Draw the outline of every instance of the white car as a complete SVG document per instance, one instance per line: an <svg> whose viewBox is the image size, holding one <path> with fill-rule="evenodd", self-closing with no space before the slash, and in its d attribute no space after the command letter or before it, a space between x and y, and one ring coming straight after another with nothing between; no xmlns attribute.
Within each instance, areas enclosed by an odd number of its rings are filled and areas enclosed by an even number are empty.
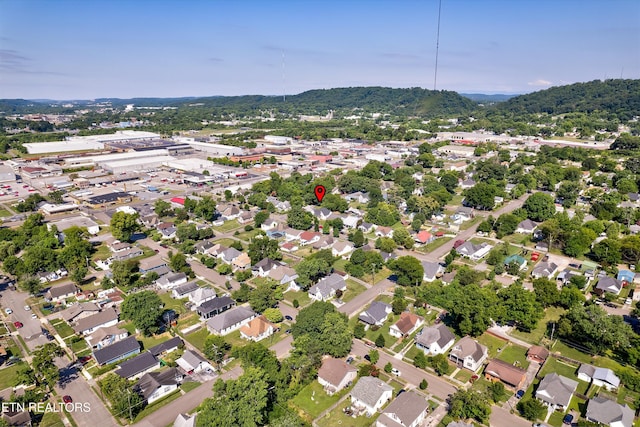
<svg viewBox="0 0 640 427"><path fill-rule="evenodd" d="M25 311L29 311L31 310L30 306L26 305L25 304L24 309Z"/></svg>
<svg viewBox="0 0 640 427"><path fill-rule="evenodd" d="M38 316L34 313L32 313L31 318L34 319L38 319Z"/></svg>
<svg viewBox="0 0 640 427"><path fill-rule="evenodd" d="M396 376L400 376L401 374L401 373L398 369L394 368L390 372Z"/></svg>
<svg viewBox="0 0 640 427"><path fill-rule="evenodd" d="M6 308L5 311L6 314L9 315L13 313L12 309L10 308Z"/></svg>

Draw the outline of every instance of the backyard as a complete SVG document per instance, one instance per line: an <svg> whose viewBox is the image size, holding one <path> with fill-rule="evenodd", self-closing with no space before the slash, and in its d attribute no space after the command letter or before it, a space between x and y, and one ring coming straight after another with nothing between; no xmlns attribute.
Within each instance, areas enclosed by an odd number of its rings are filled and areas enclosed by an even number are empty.
<svg viewBox="0 0 640 427"><path fill-rule="evenodd" d="M330 396L326 393L318 381L313 381L302 389L294 399L292 399L292 403L307 414L309 415L309 422L316 418L325 410L338 401L347 392L344 390Z"/></svg>

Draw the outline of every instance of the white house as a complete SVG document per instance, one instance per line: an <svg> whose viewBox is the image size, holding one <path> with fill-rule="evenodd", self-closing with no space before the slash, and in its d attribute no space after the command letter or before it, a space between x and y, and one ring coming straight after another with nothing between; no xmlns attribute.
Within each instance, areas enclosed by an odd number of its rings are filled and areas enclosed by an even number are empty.
<svg viewBox="0 0 640 427"><path fill-rule="evenodd" d="M626 405L621 405L614 401L603 397L598 396L591 399L588 401L585 417L588 421L611 427L632 427L635 414L632 408Z"/></svg>
<svg viewBox="0 0 640 427"><path fill-rule="evenodd" d="M555 410L560 410L564 411L568 407L572 397L577 387L578 382L557 374L555 373L551 373L546 375L540 383L536 392L535 397L547 406Z"/></svg>
<svg viewBox="0 0 640 427"><path fill-rule="evenodd" d="M270 336L277 330L277 326L270 322L263 316L260 316L253 319L246 324L240 328L240 334L242 338L252 341L257 342Z"/></svg>
<svg viewBox="0 0 640 427"><path fill-rule="evenodd" d="M207 360L203 358L198 354L190 350L186 350L180 358L176 360L176 364L186 372L189 373L195 373L203 371L208 369L213 370L212 366Z"/></svg>
<svg viewBox="0 0 640 427"><path fill-rule="evenodd" d="M327 394L331 395L343 389L356 379L357 375L357 369L340 359L329 357L324 359L321 367L318 371L318 381L323 387Z"/></svg>
<svg viewBox="0 0 640 427"><path fill-rule="evenodd" d="M393 388L381 380L377 378L369 376L365 376L360 378L350 393L351 399L351 403L353 407L364 412L369 416L373 416L384 404L392 398L393 392Z"/></svg>
<svg viewBox="0 0 640 427"><path fill-rule="evenodd" d="M415 340L416 346L422 350L425 354L430 355L444 354L455 342L455 335L450 331L446 325L439 323L441 324L426 327L416 336Z"/></svg>
<svg viewBox="0 0 640 427"><path fill-rule="evenodd" d="M216 335L226 335L240 328L248 323L258 315L247 307L238 306L221 313L208 319L206 323L210 332Z"/></svg>
<svg viewBox="0 0 640 427"><path fill-rule="evenodd" d="M143 375L138 382L138 386L144 399L150 404L177 390L182 378L176 368L171 368L162 372L150 372Z"/></svg>
<svg viewBox="0 0 640 427"><path fill-rule="evenodd" d="M578 379L588 382L592 382L595 386L604 387L609 391L616 390L619 386L620 380L611 369L598 367L587 364L582 364L578 370Z"/></svg>
<svg viewBox="0 0 640 427"><path fill-rule="evenodd" d="M341 257L346 259L354 250L354 245L350 242L346 242L341 240L337 240L332 246L331 250L334 257Z"/></svg>
<svg viewBox="0 0 640 427"><path fill-rule="evenodd" d="M161 289L165 290L174 288L180 285L187 283L188 278L186 274L182 272L172 273L163 276L156 280L156 286Z"/></svg>
<svg viewBox="0 0 640 427"><path fill-rule="evenodd" d="M420 316L409 312L402 312L399 319L396 323L391 326L389 331L390 335L398 338L402 338L410 335L416 330L424 323L424 319Z"/></svg>
<svg viewBox="0 0 640 427"><path fill-rule="evenodd" d="M458 367L468 369L475 372L482 366L488 355L488 351L486 346L480 344L471 338L466 336L456 343L449 354L449 359L456 363Z"/></svg>
<svg viewBox="0 0 640 427"><path fill-rule="evenodd" d="M311 299L319 301L326 301L334 297L337 290L345 291L347 288L345 280L339 275L334 273L329 276L322 279L315 285L309 288L308 294Z"/></svg>
<svg viewBox="0 0 640 427"><path fill-rule="evenodd" d="M376 427L415 427L420 426L427 416L429 405L425 397L413 391L407 391L397 396L384 410L376 422Z"/></svg>
<svg viewBox="0 0 640 427"><path fill-rule="evenodd" d="M116 325L118 322L118 316L114 308L106 308L104 311L79 319L72 327L76 333L86 335L90 334L100 328L104 328Z"/></svg>

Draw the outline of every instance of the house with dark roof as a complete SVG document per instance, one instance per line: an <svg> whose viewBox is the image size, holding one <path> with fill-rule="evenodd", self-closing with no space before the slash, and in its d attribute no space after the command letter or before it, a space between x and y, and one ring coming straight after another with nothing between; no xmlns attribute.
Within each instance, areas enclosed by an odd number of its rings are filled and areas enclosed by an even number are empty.
<svg viewBox="0 0 640 427"><path fill-rule="evenodd" d="M232 264L235 259L239 257L239 256L243 253L238 250L234 248L227 248L216 257L227 264Z"/></svg>
<svg viewBox="0 0 640 427"><path fill-rule="evenodd" d="M347 364L344 360L331 357L328 357L323 360L321 368L318 371L318 381L323 387L327 394L331 395L341 390L346 387L356 379L357 375L357 369L351 365Z"/></svg>
<svg viewBox="0 0 640 427"><path fill-rule="evenodd" d="M519 223L515 231L515 233L524 234L532 234L536 229L538 225L538 224L533 221L529 219L525 219Z"/></svg>
<svg viewBox="0 0 640 427"><path fill-rule="evenodd" d="M204 302L195 309L202 319L208 319L225 311L230 309L235 305L235 301L228 296L222 296Z"/></svg>
<svg viewBox="0 0 640 427"><path fill-rule="evenodd" d="M198 242L194 245L194 249L197 254L207 254L210 249L215 245L211 240L205 240L203 241Z"/></svg>
<svg viewBox="0 0 640 427"><path fill-rule="evenodd" d="M416 336L415 341L416 346L424 352L425 354L430 355L444 354L455 342L455 336L446 325L441 323L433 326L426 327Z"/></svg>
<svg viewBox="0 0 640 427"><path fill-rule="evenodd" d="M475 372L479 369L482 364L486 359L488 355L488 351L487 347L479 343L468 336L464 337L454 345L449 355L449 359L453 362L460 368L465 368Z"/></svg>
<svg viewBox="0 0 640 427"><path fill-rule="evenodd" d="M368 309L360 313L359 320L369 325L374 326L382 326L387 319L389 315L392 311L392 307L388 304L383 302L377 301L373 301L370 305Z"/></svg>
<svg viewBox="0 0 640 427"><path fill-rule="evenodd" d="M586 411L585 417L588 421L611 427L632 427L633 425L635 414L633 410L627 404L623 405L619 404L615 401L598 396L589 400Z"/></svg>
<svg viewBox="0 0 640 427"><path fill-rule="evenodd" d="M118 323L118 315L116 311L112 306L100 312L79 319L72 327L75 332L82 335L88 335L100 328L104 328L114 326Z"/></svg>
<svg viewBox="0 0 640 427"><path fill-rule="evenodd" d="M424 318L415 314L405 311L400 314L400 318L396 323L391 326L389 331L390 335L398 338L402 338L406 337L410 335L421 326L424 322Z"/></svg>
<svg viewBox="0 0 640 427"><path fill-rule="evenodd" d="M199 287L196 282L189 282L184 284L183 284L173 288L172 293L172 297L176 299L186 298L192 293L196 291Z"/></svg>
<svg viewBox="0 0 640 427"><path fill-rule="evenodd" d="M272 269L267 276L282 285L286 285L287 287L285 292L291 290L296 291L301 290L295 281L298 277L297 272L292 268L288 266L282 266L278 268Z"/></svg>
<svg viewBox="0 0 640 427"><path fill-rule="evenodd" d="M121 363L119 368L115 373L123 378L130 379L135 379L140 377L146 373L154 370L160 368L160 363L156 357L148 351L142 353L135 357L127 360Z"/></svg>
<svg viewBox="0 0 640 427"><path fill-rule="evenodd" d="M414 391L407 391L397 396L384 410L376 422L375 427L413 427L420 426L427 416L429 405L425 397Z"/></svg>
<svg viewBox="0 0 640 427"><path fill-rule="evenodd" d="M611 293L615 295L619 295L623 287L623 282L615 278L607 276L604 276L599 278L594 290L595 293L600 296L604 295L604 293Z"/></svg>
<svg viewBox="0 0 640 427"><path fill-rule="evenodd" d="M541 346L534 345L530 347L527 351L527 359L533 362L539 363L540 364L544 363L549 356L549 350Z"/></svg>
<svg viewBox="0 0 640 427"><path fill-rule="evenodd" d="M206 323L208 330L215 335L225 335L240 328L248 323L258 315L247 307L239 306L234 308L230 309L208 319Z"/></svg>
<svg viewBox="0 0 640 427"><path fill-rule="evenodd" d="M32 421L30 412L27 410L17 411L12 409L10 405L6 408L3 407L0 419L6 421L8 426L13 427L28 427L32 426Z"/></svg>
<svg viewBox="0 0 640 427"><path fill-rule="evenodd" d="M143 274L154 271L160 275L166 274L171 270L168 270L167 263L160 255L156 255L149 258L142 259L139 264L139 271ZM160 274L161 271L164 271L164 273Z"/></svg>
<svg viewBox="0 0 640 427"><path fill-rule="evenodd" d="M188 279L187 275L183 272L178 272L176 273L170 273L163 276L156 280L155 284L159 288L164 290L176 288L174 287L187 283Z"/></svg>
<svg viewBox="0 0 640 427"><path fill-rule="evenodd" d="M252 272L254 276L267 277L271 271L276 269L281 266L285 265L283 262L274 260L269 258L265 258L256 263L252 268Z"/></svg>
<svg viewBox="0 0 640 427"><path fill-rule="evenodd" d="M558 268L557 264L550 262L540 262L534 267L532 271L531 276L535 278L549 278L555 274Z"/></svg>
<svg viewBox="0 0 640 427"><path fill-rule="evenodd" d="M169 368L168 370L161 372L152 372L144 374L138 381L137 386L142 396L147 403L150 404L177 390L183 378L176 368Z"/></svg>
<svg viewBox="0 0 640 427"><path fill-rule="evenodd" d="M603 387L610 391L615 390L620 386L620 380L611 369L599 367L582 363L577 372L578 379L583 381L590 382L599 387Z"/></svg>
<svg viewBox="0 0 640 427"><path fill-rule="evenodd" d="M67 322L71 323L76 321L82 318L90 316L100 311L99 307L95 303L91 302L80 302L82 303L75 304L68 308L64 310L60 313L63 319Z"/></svg>
<svg viewBox="0 0 640 427"><path fill-rule="evenodd" d="M421 263L423 267L423 280L429 282L436 280L436 278L440 276L444 273L445 269L440 263L434 262L422 261Z"/></svg>
<svg viewBox="0 0 640 427"><path fill-rule="evenodd" d="M134 336L130 336L120 341L95 351L93 353L94 358L99 365L103 365L117 362L140 352L140 345Z"/></svg>
<svg viewBox="0 0 640 427"><path fill-rule="evenodd" d="M367 416L372 416L388 401L392 398L393 392L393 388L388 384L377 378L369 376L365 376L360 378L350 393L351 401L351 405L357 410L367 414Z"/></svg>
<svg viewBox="0 0 640 427"><path fill-rule="evenodd" d="M541 381L535 394L535 397L545 405L555 410L559 410L564 411L569 405L572 397L577 387L578 382L555 373L549 373Z"/></svg>
<svg viewBox="0 0 640 427"><path fill-rule="evenodd" d="M78 291L78 289L76 285L72 283L69 283L50 288L45 295L45 300L55 302L59 301L75 296Z"/></svg>
<svg viewBox="0 0 640 427"><path fill-rule="evenodd" d="M337 290L345 291L347 288L345 280L338 273L334 273L322 279L315 285L309 288L308 294L311 299L319 301L326 301L334 297Z"/></svg>
<svg viewBox="0 0 640 427"><path fill-rule="evenodd" d="M179 336L175 336L159 344L148 349L149 353L157 357L164 354L172 352L181 347L184 343Z"/></svg>
<svg viewBox="0 0 640 427"><path fill-rule="evenodd" d="M493 359L486 365L484 373L486 380L494 382L500 381L509 387L515 390L522 388L526 379L526 371L513 365L498 359Z"/></svg>

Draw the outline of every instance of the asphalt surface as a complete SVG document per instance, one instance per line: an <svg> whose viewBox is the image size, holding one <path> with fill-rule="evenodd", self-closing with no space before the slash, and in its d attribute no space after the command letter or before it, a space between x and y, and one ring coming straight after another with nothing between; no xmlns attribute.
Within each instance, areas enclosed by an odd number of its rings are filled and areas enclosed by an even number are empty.
<svg viewBox="0 0 640 427"><path fill-rule="evenodd" d="M24 326L16 330L18 334L24 339L29 349L32 350L38 346L48 342L46 338L42 335L41 329L42 325L39 318L32 319L33 310L28 311L23 308L27 303L28 294L17 290L14 291L8 288L4 288L0 300L2 307L2 314L5 316L6 322L12 324L17 321L21 322ZM13 313L8 316L5 312L5 308L11 308Z"/></svg>

